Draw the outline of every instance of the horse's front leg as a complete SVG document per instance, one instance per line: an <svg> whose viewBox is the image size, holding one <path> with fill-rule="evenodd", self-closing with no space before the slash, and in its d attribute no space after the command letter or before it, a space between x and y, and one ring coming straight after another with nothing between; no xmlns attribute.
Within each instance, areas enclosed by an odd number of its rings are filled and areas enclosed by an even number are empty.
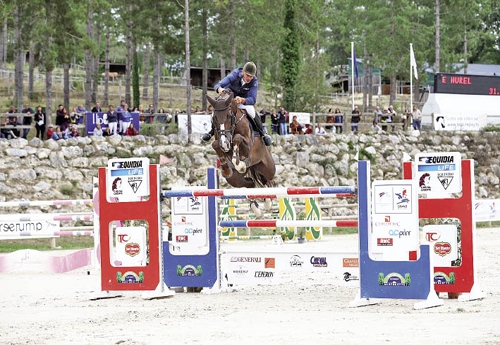
<svg viewBox="0 0 500 345"><path fill-rule="evenodd" d="M242 136L238 134L234 136L233 141L233 149L232 162L236 170L240 173L245 173L247 169L247 165L244 161L240 159L240 147L242 140Z"/></svg>
<svg viewBox="0 0 500 345"><path fill-rule="evenodd" d="M219 140L215 140L212 142L212 146L216 153L219 158L221 169L222 176L225 178L229 178L233 175L233 171L228 165L227 159L219 144Z"/></svg>

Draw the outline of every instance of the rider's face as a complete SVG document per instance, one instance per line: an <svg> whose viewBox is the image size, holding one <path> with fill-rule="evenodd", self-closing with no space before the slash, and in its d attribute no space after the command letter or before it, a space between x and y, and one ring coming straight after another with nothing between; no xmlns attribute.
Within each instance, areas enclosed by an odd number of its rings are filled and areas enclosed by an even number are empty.
<svg viewBox="0 0 500 345"><path fill-rule="evenodd" d="M254 77L247 74L243 71L243 79L245 83L250 83L253 79Z"/></svg>

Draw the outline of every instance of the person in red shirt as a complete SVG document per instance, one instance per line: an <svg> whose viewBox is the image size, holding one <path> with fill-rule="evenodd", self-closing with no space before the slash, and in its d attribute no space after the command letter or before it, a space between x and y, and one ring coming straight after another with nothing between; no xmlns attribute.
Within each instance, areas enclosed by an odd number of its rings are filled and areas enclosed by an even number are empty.
<svg viewBox="0 0 500 345"><path fill-rule="evenodd" d="M138 134L137 130L135 128L133 123L130 123L130 124L126 131L125 135L128 136L137 136Z"/></svg>
<svg viewBox="0 0 500 345"><path fill-rule="evenodd" d="M52 124L50 124L46 134L46 138L49 139L51 138L53 133L54 133L54 128Z"/></svg>

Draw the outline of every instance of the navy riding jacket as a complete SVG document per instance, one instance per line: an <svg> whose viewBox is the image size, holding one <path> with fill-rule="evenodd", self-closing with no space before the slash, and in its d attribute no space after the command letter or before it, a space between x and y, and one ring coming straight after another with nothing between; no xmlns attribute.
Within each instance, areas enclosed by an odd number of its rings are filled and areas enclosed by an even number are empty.
<svg viewBox="0 0 500 345"><path fill-rule="evenodd" d="M243 83L243 77L242 72L243 68L237 68L224 78L214 87L215 91L220 87L227 89L228 88L232 90L235 98L238 96L246 99L245 104L248 105L255 105L257 97L258 81L255 76L250 83Z"/></svg>

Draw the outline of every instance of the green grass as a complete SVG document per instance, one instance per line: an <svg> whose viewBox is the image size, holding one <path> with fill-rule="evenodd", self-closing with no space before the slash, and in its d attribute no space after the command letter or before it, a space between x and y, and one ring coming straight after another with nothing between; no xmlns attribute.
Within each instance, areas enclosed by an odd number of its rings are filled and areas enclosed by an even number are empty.
<svg viewBox="0 0 500 345"><path fill-rule="evenodd" d="M42 251L53 250L50 246L50 238L44 238L42 239L33 239L11 240L4 240L0 241L0 253L10 253L18 250L29 249ZM69 250L91 248L94 246L94 239L90 236L70 236L66 237L62 237L56 238L56 246L61 250Z"/></svg>

